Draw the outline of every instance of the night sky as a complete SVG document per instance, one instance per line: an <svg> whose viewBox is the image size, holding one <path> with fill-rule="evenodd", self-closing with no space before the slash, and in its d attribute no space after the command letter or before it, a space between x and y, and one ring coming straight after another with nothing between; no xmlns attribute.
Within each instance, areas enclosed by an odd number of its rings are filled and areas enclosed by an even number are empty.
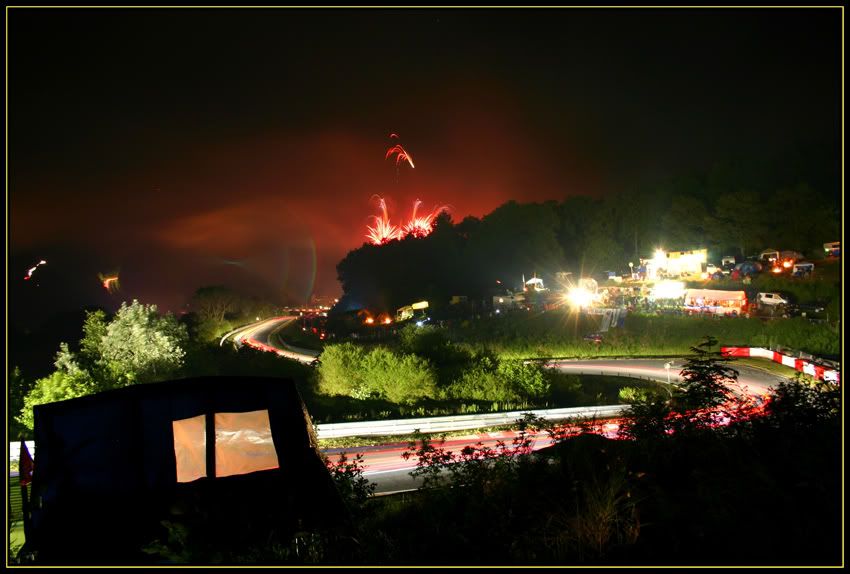
<svg viewBox="0 0 850 574"><path fill-rule="evenodd" d="M39 10L13 9L8 12L9 308L12 317L96 304L112 308L133 297L178 312L198 286L224 283L257 295L304 300L312 294L339 295L335 264L350 250L362 245L368 216L376 212L373 194L387 197L395 220L406 214L417 197L428 207L449 203L454 220L486 214L505 201L561 200L576 194L603 196L693 170L700 171L727 157L765 158L802 146L819 146L839 157L841 130L840 10L330 10ZM417 165L414 170L383 158L394 131ZM98 283L97 274L120 270L122 291L110 297ZM40 259L47 259L38 281L23 282L23 274Z"/></svg>

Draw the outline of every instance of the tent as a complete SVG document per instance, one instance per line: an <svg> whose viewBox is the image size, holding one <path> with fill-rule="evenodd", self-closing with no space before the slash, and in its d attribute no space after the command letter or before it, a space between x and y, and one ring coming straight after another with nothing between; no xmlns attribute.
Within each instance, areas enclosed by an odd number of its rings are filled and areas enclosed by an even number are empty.
<svg viewBox="0 0 850 574"><path fill-rule="evenodd" d="M687 289L685 293L684 304L684 310L720 314L740 314L744 312L747 304L746 292L742 291L698 289Z"/></svg>
<svg viewBox="0 0 850 574"><path fill-rule="evenodd" d="M134 386L34 407L36 455L33 482L30 550L36 550L39 563L66 564L143 564L151 559L140 548L163 536L162 521L192 513L211 528L208 538L226 541L246 535L254 528L259 533L346 522L344 505L318 452L311 420L291 380L229 376L197 378Z"/></svg>

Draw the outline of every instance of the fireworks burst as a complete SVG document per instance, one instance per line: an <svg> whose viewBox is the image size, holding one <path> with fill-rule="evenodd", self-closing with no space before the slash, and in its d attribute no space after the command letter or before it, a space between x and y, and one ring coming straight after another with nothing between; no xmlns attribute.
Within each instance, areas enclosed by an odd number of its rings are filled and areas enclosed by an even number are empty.
<svg viewBox="0 0 850 574"><path fill-rule="evenodd" d="M382 211L382 215L371 216L375 223L374 227L368 225L366 237L375 245L380 245L395 239L401 239L404 235L403 230L397 226L390 223L386 202L383 198L378 197L380 207Z"/></svg>
<svg viewBox="0 0 850 574"><path fill-rule="evenodd" d="M102 285L107 292L112 293L116 292L120 289L119 276L117 275L112 275L108 276L103 274L98 275Z"/></svg>
<svg viewBox="0 0 850 574"><path fill-rule="evenodd" d="M30 280L33 274L38 267L47 263L46 260L40 260L36 265L29 269L27 273L24 278L24 280Z"/></svg>
<svg viewBox="0 0 850 574"><path fill-rule="evenodd" d="M378 197L382 215L370 216L375 222L374 226L367 226L366 238L374 245L381 245L396 239L402 239L407 236L411 236L419 238L429 235L433 230L434 221L440 213L449 209L447 205L439 206L423 216L418 213L422 201L417 199L414 203L411 217L405 225L395 225L390 222L386 203L383 198Z"/></svg>
<svg viewBox="0 0 850 574"><path fill-rule="evenodd" d="M443 211L448 209L448 206L441 206L436 208L426 215L422 216L417 215L418 209L422 202L418 199L414 203L412 215L408 223L404 225L403 230L404 235L411 235L415 237L424 237L430 234L433 229L433 223L437 216Z"/></svg>
<svg viewBox="0 0 850 574"><path fill-rule="evenodd" d="M385 159L389 159L393 154L397 154L396 157L396 166L398 167L401 162L407 161L411 167L411 168L415 168L412 158L400 144L398 144L390 148L389 148L386 154Z"/></svg>

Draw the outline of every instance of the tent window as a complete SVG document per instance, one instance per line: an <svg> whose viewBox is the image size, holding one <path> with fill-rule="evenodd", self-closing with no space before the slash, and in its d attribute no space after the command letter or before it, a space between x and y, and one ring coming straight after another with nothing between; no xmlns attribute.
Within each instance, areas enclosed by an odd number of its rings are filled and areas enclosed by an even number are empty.
<svg viewBox="0 0 850 574"><path fill-rule="evenodd" d="M171 422L173 426L174 446L176 460L177 482L190 482L207 476L206 461L206 435L205 414L194 417Z"/></svg>
<svg viewBox="0 0 850 574"><path fill-rule="evenodd" d="M214 417L215 425L215 447L216 477L222 477L280 468L271 433L268 410L240 413L216 413Z"/></svg>

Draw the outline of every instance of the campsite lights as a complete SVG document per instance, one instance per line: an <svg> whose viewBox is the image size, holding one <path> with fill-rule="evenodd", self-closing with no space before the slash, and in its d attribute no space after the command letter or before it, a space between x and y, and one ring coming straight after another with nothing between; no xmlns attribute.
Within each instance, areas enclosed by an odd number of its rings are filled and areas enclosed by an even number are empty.
<svg viewBox="0 0 850 574"><path fill-rule="evenodd" d="M592 293L586 289L581 287L577 287L569 290L566 297L571 305L577 307L589 307L593 299Z"/></svg>
<svg viewBox="0 0 850 574"><path fill-rule="evenodd" d="M654 299L676 299L683 298L685 294L685 284L680 281L659 281L654 287L652 293Z"/></svg>

